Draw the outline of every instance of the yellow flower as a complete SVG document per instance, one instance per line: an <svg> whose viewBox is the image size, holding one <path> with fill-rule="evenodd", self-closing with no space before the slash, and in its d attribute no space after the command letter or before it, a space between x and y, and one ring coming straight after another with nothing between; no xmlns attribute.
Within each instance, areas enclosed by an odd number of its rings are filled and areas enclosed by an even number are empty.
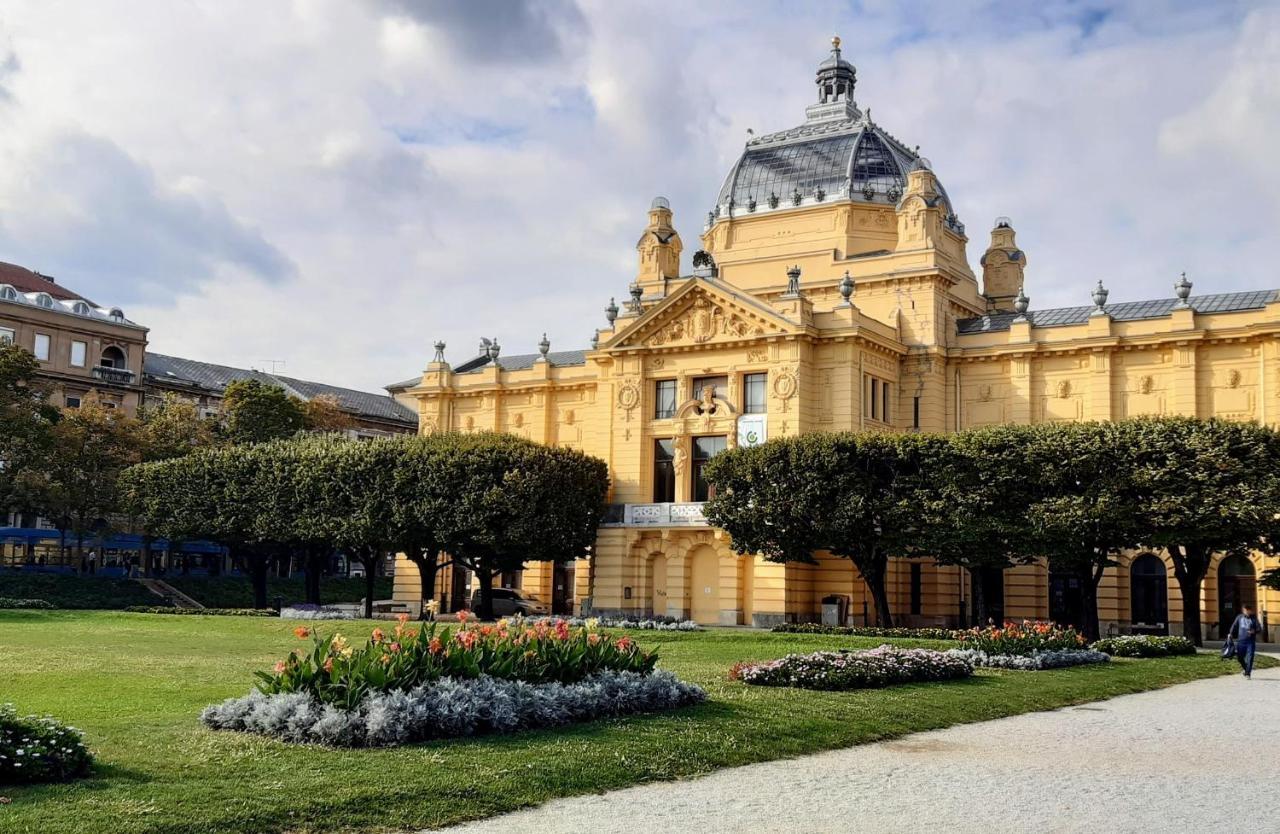
<svg viewBox="0 0 1280 834"><path fill-rule="evenodd" d="M599 626L599 619L594 617L588 618L585 622L585 626L588 631L595 631Z"/></svg>

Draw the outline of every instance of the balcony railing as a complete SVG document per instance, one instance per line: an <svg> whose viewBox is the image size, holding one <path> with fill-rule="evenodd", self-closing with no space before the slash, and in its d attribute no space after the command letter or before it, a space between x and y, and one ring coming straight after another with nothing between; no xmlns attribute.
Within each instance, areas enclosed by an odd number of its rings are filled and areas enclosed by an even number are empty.
<svg viewBox="0 0 1280 834"><path fill-rule="evenodd" d="M608 527L706 527L710 526L703 514L703 502L669 502L664 503L630 504L609 504L601 526Z"/></svg>
<svg viewBox="0 0 1280 834"><path fill-rule="evenodd" d="M100 365L92 367L92 376L97 379L110 383L121 384L129 384L133 382L135 375L131 370Z"/></svg>

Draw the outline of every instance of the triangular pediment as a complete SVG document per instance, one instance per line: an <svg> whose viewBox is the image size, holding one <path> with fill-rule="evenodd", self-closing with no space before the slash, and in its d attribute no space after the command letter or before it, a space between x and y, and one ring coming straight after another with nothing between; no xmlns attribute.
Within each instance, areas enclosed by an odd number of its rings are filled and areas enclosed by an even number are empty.
<svg viewBox="0 0 1280 834"><path fill-rule="evenodd" d="M749 295L701 278L689 278L683 286L652 306L636 319L629 322L606 348L654 348L708 344L720 341L740 341L794 332L798 329L797 325L763 302Z"/></svg>

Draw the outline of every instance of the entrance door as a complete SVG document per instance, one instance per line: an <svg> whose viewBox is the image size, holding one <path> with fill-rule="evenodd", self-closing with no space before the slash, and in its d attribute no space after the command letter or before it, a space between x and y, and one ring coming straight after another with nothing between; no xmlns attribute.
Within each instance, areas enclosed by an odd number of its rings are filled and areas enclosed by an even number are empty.
<svg viewBox="0 0 1280 834"><path fill-rule="evenodd" d="M1049 579L1049 616L1051 621L1058 624L1082 629L1084 616L1082 580L1074 575L1051 573Z"/></svg>
<svg viewBox="0 0 1280 834"><path fill-rule="evenodd" d="M1134 633L1168 634L1168 597L1166 564L1158 557L1149 553L1136 557L1131 566L1131 623Z"/></svg>
<svg viewBox="0 0 1280 834"><path fill-rule="evenodd" d="M650 604L652 615L656 617L662 617L667 615L667 560L665 556L656 556L651 560L652 582L652 590Z"/></svg>
<svg viewBox="0 0 1280 834"><path fill-rule="evenodd" d="M704 546L691 553L691 586L690 590L692 619L703 625L716 625L719 621L720 606L719 595L719 558L712 548Z"/></svg>
<svg viewBox="0 0 1280 834"><path fill-rule="evenodd" d="M982 568L973 578L973 585L980 583L988 618L996 625L1004 625L1004 570L1000 568ZM974 623L980 627L986 626L987 622L981 619L977 606L976 588L971 594L971 616Z"/></svg>
<svg viewBox="0 0 1280 834"><path fill-rule="evenodd" d="M1219 613L1219 637L1223 636L1245 604L1255 608L1257 592L1255 572L1251 560L1238 554L1225 559L1220 563L1218 577Z"/></svg>
<svg viewBox="0 0 1280 834"><path fill-rule="evenodd" d="M552 613L559 615L573 615L573 602L575 567L573 562L562 563L558 562L554 565L553 576Z"/></svg>
<svg viewBox="0 0 1280 834"><path fill-rule="evenodd" d="M470 570L455 563L452 567L452 578L448 610L453 613L469 607L470 601L468 591Z"/></svg>

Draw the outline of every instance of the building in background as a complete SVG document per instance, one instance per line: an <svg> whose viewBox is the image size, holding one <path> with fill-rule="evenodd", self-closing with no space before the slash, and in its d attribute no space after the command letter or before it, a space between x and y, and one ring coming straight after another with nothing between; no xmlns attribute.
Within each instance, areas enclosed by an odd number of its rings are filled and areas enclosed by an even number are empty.
<svg viewBox="0 0 1280 834"><path fill-rule="evenodd" d="M417 383L392 386L395 395L417 400L422 432L498 430L595 454L610 464L613 503L591 558L558 568L536 563L509 581L563 609L587 607L616 615L690 617L705 624L767 624L818 619L824 596L845 595L853 622L865 622L870 597L850 561L820 554L817 566L738 557L700 511L711 489L701 474L704 463L726 448L813 431L954 431L999 423L1113 419L1162 414L1230 418L1280 427L1280 293L1274 290L1193 295L1190 281L1171 275L1168 298L1113 304L1102 282L1081 280L1079 308L1032 310L1024 278L1028 261L1007 218L997 218L980 261L981 281L969 265L966 228L929 162L878 124L854 100L855 70L841 55L838 38L817 72L817 98L798 127L752 138L726 177L706 222L691 274L681 270L682 246L666 199L655 199L637 246L639 267L625 303L608 302L605 329L593 332L591 349L553 353L545 339L535 354L508 356L486 339L474 358L451 367L441 344ZM1098 593L1102 630L1178 633L1182 604L1167 556L1140 551L1108 570ZM973 590L963 571L924 559L893 560L887 581L891 608L905 625L953 625L972 617ZM997 616L1075 621L1081 608L1079 581L1037 564L981 576L985 598ZM1216 560L1203 588L1201 620L1212 638L1247 601L1280 610L1280 592L1258 590L1255 577L1277 560L1255 554ZM396 599L415 606L422 594L414 565L402 559L396 568ZM433 594L465 601L468 579L447 568Z"/></svg>
<svg viewBox="0 0 1280 834"><path fill-rule="evenodd" d="M387 394L377 394L284 376L251 369L244 369L153 353L144 357L143 382L148 400L159 400L168 393L192 401L203 416L215 416L220 412L223 395L227 386L233 381L250 379L284 389L289 395L305 401L318 397L331 397L354 424L347 432L353 437L367 438L417 432L417 416L414 410Z"/></svg>
<svg viewBox="0 0 1280 834"><path fill-rule="evenodd" d="M13 342L31 351L39 362L39 375L49 383L54 404L75 408L94 391L104 405L135 413L143 398L142 371L148 329L127 319L119 307L101 307L45 275L12 264L0 262L0 341Z"/></svg>

